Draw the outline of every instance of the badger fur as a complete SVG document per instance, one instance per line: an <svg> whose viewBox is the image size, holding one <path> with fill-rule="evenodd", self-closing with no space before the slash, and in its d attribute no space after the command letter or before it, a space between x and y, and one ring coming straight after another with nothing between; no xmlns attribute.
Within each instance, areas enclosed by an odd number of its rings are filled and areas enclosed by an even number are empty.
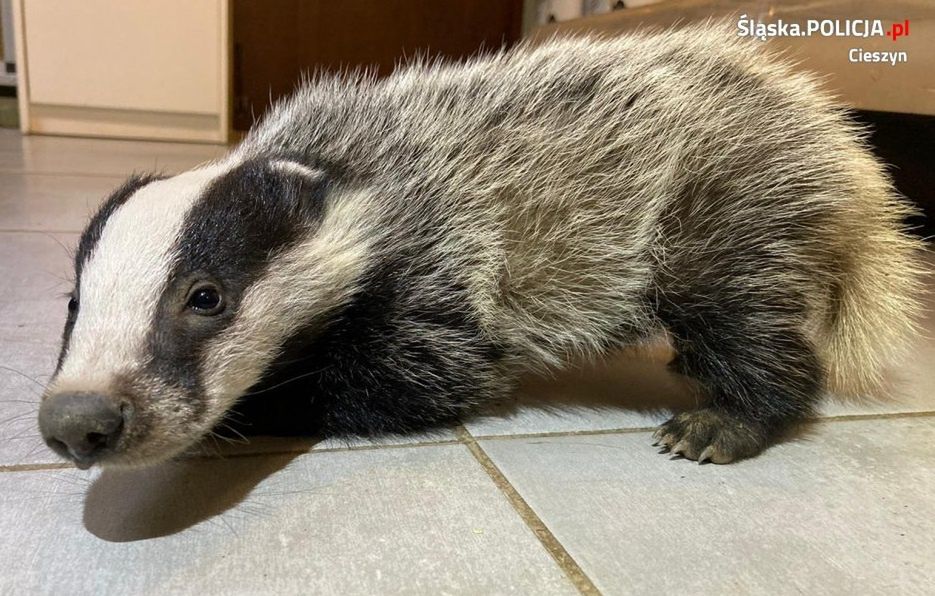
<svg viewBox="0 0 935 596"><path fill-rule="evenodd" d="M40 425L50 446L83 466L98 462L132 464L172 457L203 437L244 397L282 377L313 407L314 419L297 422L326 435L401 433L453 423L483 404L508 394L523 371L559 369L573 359L593 359L665 331L679 354L674 365L704 388L708 404L670 419L656 435L663 445L689 459L722 463L756 454L782 431L811 412L824 388L861 396L879 387L883 365L892 360L913 330L919 243L901 229L909 211L864 143L864 134L810 77L718 26L661 33L558 41L497 53L460 64L414 63L381 81L365 75L317 77L275 107L225 159L174 177L135 177L108 199L83 234L75 262L76 280L58 368L41 406Z"/></svg>

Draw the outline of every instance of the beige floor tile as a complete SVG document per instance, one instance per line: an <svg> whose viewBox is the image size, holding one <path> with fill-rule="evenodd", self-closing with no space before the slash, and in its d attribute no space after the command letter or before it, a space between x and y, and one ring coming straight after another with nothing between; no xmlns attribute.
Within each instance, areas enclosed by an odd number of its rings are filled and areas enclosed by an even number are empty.
<svg viewBox="0 0 935 596"><path fill-rule="evenodd" d="M52 233L10 233L0 232L0 325L0 332L5 343L17 341L17 336L12 333L28 333L31 337L45 339L58 336L65 318L67 301L65 294L71 290L72 262L71 252L77 240L77 235Z"/></svg>
<svg viewBox="0 0 935 596"><path fill-rule="evenodd" d="M144 471L91 475L72 470L0 473L0 593L241 594L276 593L331 594L575 594L573 586L462 445L322 453L300 456L257 456L195 461Z"/></svg>
<svg viewBox="0 0 935 596"><path fill-rule="evenodd" d="M54 367L58 348L57 341L35 340L24 336L14 343L10 343L0 336L0 467L14 465L58 462L59 458L46 447L39 434L37 416L41 393ZM0 329L0 335L6 334Z"/></svg>
<svg viewBox="0 0 935 596"><path fill-rule="evenodd" d="M0 230L62 231L81 232L99 205L112 191L120 186L124 179L120 177L102 177L20 174L0 173Z"/></svg>
<svg viewBox="0 0 935 596"><path fill-rule="evenodd" d="M935 416L877 420L830 421L815 425L807 436L773 447L758 458L726 466L702 465L657 454L648 433L484 440L480 444L592 580L607 594L928 594L935 578Z"/></svg>
<svg viewBox="0 0 935 596"><path fill-rule="evenodd" d="M67 174L90 176L126 176L134 172L178 172L217 158L225 154L227 150L225 146L135 141L127 141L35 135L23 137L16 131L0 130L0 172L17 172Z"/></svg>
<svg viewBox="0 0 935 596"><path fill-rule="evenodd" d="M42 389L53 370L58 353L67 300L64 295L70 288L70 256L62 244L71 245L77 236L68 234L0 233L0 347L0 465L8 465L59 461L39 439L35 416Z"/></svg>

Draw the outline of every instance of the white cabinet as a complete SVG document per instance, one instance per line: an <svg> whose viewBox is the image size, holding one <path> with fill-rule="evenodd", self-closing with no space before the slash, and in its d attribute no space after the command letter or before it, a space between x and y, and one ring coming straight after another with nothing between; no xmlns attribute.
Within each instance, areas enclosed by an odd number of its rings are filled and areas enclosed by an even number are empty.
<svg viewBox="0 0 935 596"><path fill-rule="evenodd" d="M20 70L20 107L23 132L217 142L227 142L229 130L229 83L230 37L229 0L102 0L14 0Z"/></svg>

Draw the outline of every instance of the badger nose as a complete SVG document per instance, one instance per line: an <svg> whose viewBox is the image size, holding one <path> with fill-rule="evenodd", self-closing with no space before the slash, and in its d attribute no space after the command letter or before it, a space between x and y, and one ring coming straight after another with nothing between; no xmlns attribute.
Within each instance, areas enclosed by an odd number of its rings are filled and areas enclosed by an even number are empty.
<svg viewBox="0 0 935 596"><path fill-rule="evenodd" d="M115 445L123 429L124 419L120 408L105 396L95 393L64 393L51 396L44 400L39 410L39 426L44 439L49 446L60 455L73 459L79 468L86 469L101 458L107 449Z"/></svg>

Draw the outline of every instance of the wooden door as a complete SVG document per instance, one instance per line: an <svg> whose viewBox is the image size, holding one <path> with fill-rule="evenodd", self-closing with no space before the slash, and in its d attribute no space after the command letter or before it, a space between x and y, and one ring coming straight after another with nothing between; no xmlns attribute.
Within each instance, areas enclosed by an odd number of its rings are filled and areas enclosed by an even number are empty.
<svg viewBox="0 0 935 596"><path fill-rule="evenodd" d="M234 55L234 128L245 131L265 110L271 101L294 89L302 74L318 70L333 71L373 66L381 77L389 74L400 61L419 52L456 59L466 57L484 49L494 49L517 42L521 35L522 0L343 0L339 2L323 0L235 0L233 23Z"/></svg>

